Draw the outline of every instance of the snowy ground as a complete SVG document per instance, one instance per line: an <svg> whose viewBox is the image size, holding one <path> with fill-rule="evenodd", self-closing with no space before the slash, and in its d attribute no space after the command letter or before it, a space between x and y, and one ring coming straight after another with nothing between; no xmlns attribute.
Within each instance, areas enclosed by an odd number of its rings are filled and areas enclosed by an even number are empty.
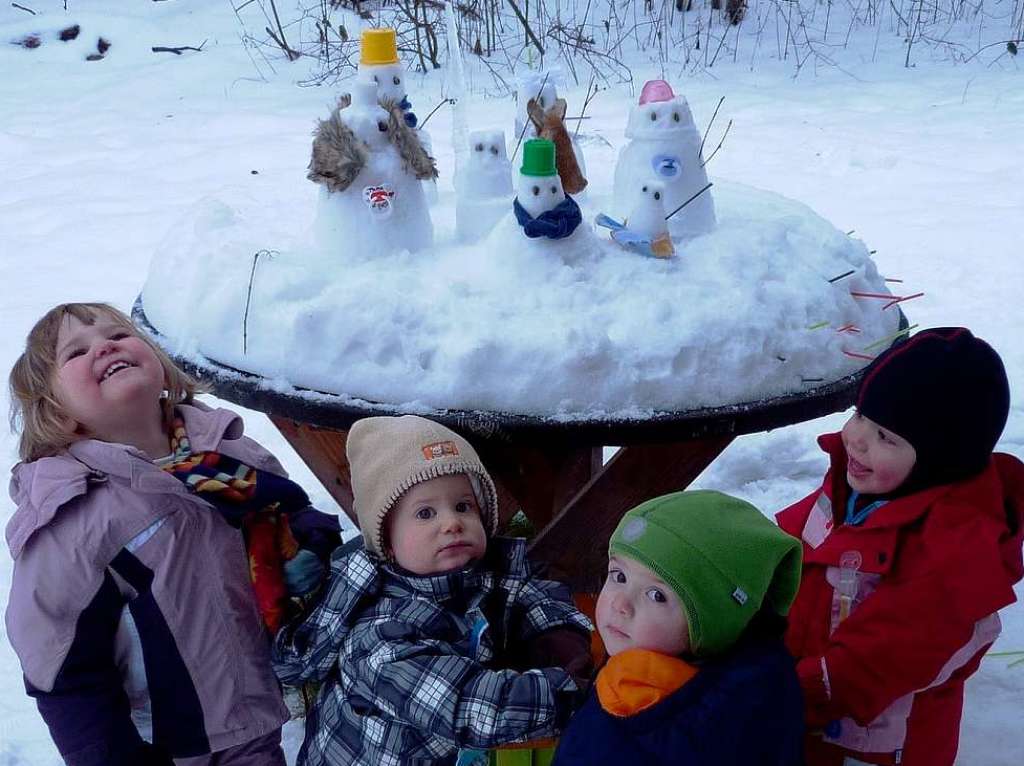
<svg viewBox="0 0 1024 766"><path fill-rule="evenodd" d="M755 401L820 387L863 367L865 360L844 355L895 336L900 315L885 299L853 297L852 292L893 297L864 246L800 204L771 193L719 180L714 187L718 224L715 230L679 245L684 256L663 260L628 252L591 224L600 203L588 187L583 223L565 240L526 239L505 201L506 214L482 243L456 245L439 233L429 250L380 254L353 244L352 222L340 223L331 248L280 231L308 218L312 194L277 206L283 216L268 223L264 211L275 204L276 196L206 199L184 216L155 256L142 295L147 318L179 354L198 352L223 364L261 374L283 390L295 385L426 414L444 407L566 418L642 418L652 413ZM430 213L439 223L455 217L446 193ZM612 168L615 151L595 146L589 161ZM254 253L273 248L274 258L262 258L250 290ZM348 190L350 206L365 209L359 183ZM856 336L834 331L848 324L860 329ZM185 264L175 257L180 248L195 256Z"/></svg>
<svg viewBox="0 0 1024 766"><path fill-rule="evenodd" d="M85 13L31 17L11 7L0 8L0 259L6 280L0 290L4 334L0 338L0 370L9 370L32 323L55 302L103 299L128 309L144 282L150 259L170 227L200 198L247 186L260 198L270 192L289 200L310 194L304 177L312 122L333 100L333 90L294 87L287 67L270 83L260 82L238 41L234 18L225 3L137 3L119 19ZM700 125L725 95L717 124L734 121L729 137L710 168L714 176L774 191L808 204L842 231L853 230L875 250L880 271L927 295L906 306L912 321L927 325L966 324L1000 350L1010 374L1014 404L1000 448L1024 458L1024 363L1019 226L1024 194L1017 172L1024 149L1024 88L1017 69L930 64L906 71L899 56L872 59L873 35L860 56L855 46L845 54L844 71L824 67L813 77L770 66L717 68L709 75L678 77ZM738 440L701 478L698 484L738 494L773 512L815 487L826 465L813 436L841 425L842 414ZM965 766L1015 766L1024 750L1019 712L1024 693L1024 665L1009 669L1006 658L990 658L969 684L959 763ZM0 641L0 765L60 763L41 720L23 691L18 664L4 637ZM248 431L277 454L324 508L330 500L264 416L246 412ZM592 102L587 132L619 136L631 94L612 88ZM56 30L67 18L83 24L82 40L61 46L49 40L33 51L6 42L35 29ZM1014 605L1004 613L1004 632L994 651L1024 650L1024 606ZM443 109L430 123L440 161L450 163L450 113ZM471 99L470 120L497 114L510 123L513 101ZM197 44L208 37L204 52L180 57L150 53L149 45ZM114 44L103 61L83 62L100 33ZM14 463L17 441L7 433L0 436L0 462ZM422 103L436 103L441 82L438 76L423 85ZM0 594L9 589L11 561L0 554ZM14 510L7 498L0 500L0 522ZM293 751L301 734L292 727L287 738ZM79 2L78 10L112 4ZM450 180L442 179L441 194L451 193ZM656 73L637 70L637 82Z"/></svg>

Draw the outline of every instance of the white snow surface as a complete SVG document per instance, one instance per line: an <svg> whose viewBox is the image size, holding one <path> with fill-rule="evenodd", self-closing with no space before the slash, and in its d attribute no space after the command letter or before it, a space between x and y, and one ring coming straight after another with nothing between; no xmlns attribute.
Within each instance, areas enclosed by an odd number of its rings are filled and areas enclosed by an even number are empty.
<svg viewBox="0 0 1024 766"><path fill-rule="evenodd" d="M248 349L288 381L319 385L334 361L355 359L355 349L330 348L315 305L304 316L299 295L312 295L301 260L317 192L304 178L314 117L326 115L343 87L297 88L293 83L309 74L301 60L260 81L243 46L229 4L192 1L128 4L81 0L65 15L60 3L26 2L38 15L0 7L0 260L3 270L0 368L10 369L32 324L54 303L102 299L128 310L147 278L154 253L181 300L153 320L174 328L182 353L195 353L202 341L224 343L226 363L242 361L236 308L257 248L278 250L258 265L249 331L254 342L275 323L258 311L270 294L284 300L277 322L306 331L326 359L302 380L269 350ZM829 254L836 262L865 263L861 240L876 251L873 260L896 294L926 293L904 307L911 321L926 326L965 324L1000 350L1011 379L1012 410L999 449L1024 457L1024 364L1019 227L1024 191L1014 171L1024 153L1024 90L1016 61L1003 57L1002 68L928 61L904 70L898 42L870 33L835 54L843 65L800 74L763 59L754 70L728 61L704 75L635 67L636 89L609 87L591 103L583 132L595 205L610 186L613 162L596 159L622 145L623 120L643 81L664 74L686 97L701 129L722 96L727 96L707 143L715 146L728 119L734 126L710 166L722 226L730 215L760 216L758 226L734 227L735 236L756 242L759 254L794 237L838 243L835 232L856 231ZM437 240L452 244L433 261L397 254L388 260L418 277L373 293L382 303L351 298L346 320L362 327L363 343L377 349L380 380L371 395L394 386L394 401L444 402L449 390L429 391L423 373L463 350L442 348L409 366L384 341L390 324L431 325L452 339L441 301L454 294L465 306L463 324L494 342L464 359L460 374L470 378L492 364L517 378L517 411L588 408L604 385L600 374L634 364L654 397L660 381L615 334L644 328L669 365L668 346L696 342L664 323L663 290L706 306L710 299L688 275L713 250L686 249L669 265L603 250L573 293L580 266L531 254L503 260L485 246L463 249L455 245L451 172L439 179L440 204L432 210ZM837 341L826 331L798 331L817 320L839 321L812 309L831 295L794 297L790 311L765 316L761 293L800 291L834 275L794 257L791 269L736 251L708 267L706 287L717 300L751 316L731 336L717 328L723 362L790 354L784 364L809 370L813 359L836 359L813 344ZM818 485L826 466L814 436L841 426L843 413L736 440L693 485L737 494L772 514ZM1024 666L994 655L968 683L958 765L1017 766L1024 746L1019 710L1024 694ZM0 637L0 765L52 766L61 763L44 725L23 688L19 664L4 635ZM485 286L535 269L533 284L551 288L526 298L505 289L503 305L566 299L602 326L602 333L569 315L515 326L483 298ZM540 367L521 348L542 332L558 340L540 347L601 362L576 392L546 368L542 379L559 394L540 407L531 378ZM320 507L337 510L311 473L262 413L243 410L248 433L277 454ZM462 101L471 128L513 124L514 99L486 98L476 90ZM446 92L447 74L408 73L409 92L421 117ZM992 652L1024 651L1024 607L1017 603L1002 612L1004 631ZM452 168L451 110L441 109L429 123L440 166ZM369 281L383 264L341 260L319 291L342 293L345 272ZM82 23L82 41L58 44L51 35L70 22ZM458 384L478 406L495 406L492 392L470 383ZM154 54L150 45L195 45L206 39L203 53ZM35 51L6 43L34 30L50 34ZM84 62L94 43L84 31L113 43L103 61ZM6 554L0 557L0 605L5 605L13 564ZM292 761L303 733L296 722L286 727L286 748ZM17 461L17 438L0 434L0 458ZM572 110L582 101L582 88L560 87ZM594 311L594 299L606 300L614 280L620 298ZM186 310L195 295L214 313ZM235 249L213 253L201 235ZM3 497L0 518L5 523L15 508ZM622 412L644 400L639 398L614 404ZM612 312L613 305L633 310L627 317Z"/></svg>
<svg viewBox="0 0 1024 766"><path fill-rule="evenodd" d="M310 195L291 205L279 199L273 219L265 215L270 199L203 200L157 251L142 296L148 319L160 332L218 362L311 389L404 406L496 411L569 418L585 416L639 417L653 410L678 410L756 400L822 385L865 364L841 353L895 333L899 315L881 300L854 298L850 290L878 293L885 287L863 244L843 234L803 206L773 194L724 184L719 186L720 224L714 233L686 243L681 257L666 261L635 255L588 230L586 222L566 241L526 238L510 215L482 244L392 255L343 250L329 255L306 243L287 244L288 230L303 220ZM835 329L851 322L863 331L855 337L811 326L824 322ZM253 252L275 250L274 256L261 261L250 293ZM828 278L854 272L835 284Z"/></svg>
<svg viewBox="0 0 1024 766"><path fill-rule="evenodd" d="M863 242L845 235L805 206L774 194L722 181L715 189L720 222L712 232L677 245L678 258L663 260L636 255L595 233L590 222L606 198L591 193L584 204L584 223L565 241L525 238L510 212L480 244L460 246L452 227L452 197L431 212L450 227L434 247L412 253L376 247L392 231L407 241L411 223L397 215L377 221L365 211L358 179L347 191L328 195L331 202L349 201L347 208L313 203L314 185L290 199L269 188L259 195L230 188L200 202L173 226L154 255L142 297L148 319L178 349L194 349L207 358L296 386L404 407L495 411L554 418L625 417L759 400L818 387L858 369L865 360L847 355L893 335L900 317L885 299L854 297L850 291L883 295L889 293ZM557 176L539 179L519 174L520 201L534 216L530 185L560 187ZM315 237L304 234L315 206ZM858 335L836 333L847 324L859 328ZM407 199L398 194L393 202L400 212ZM615 156L602 144L604 162ZM323 236L332 216L338 223Z"/></svg>

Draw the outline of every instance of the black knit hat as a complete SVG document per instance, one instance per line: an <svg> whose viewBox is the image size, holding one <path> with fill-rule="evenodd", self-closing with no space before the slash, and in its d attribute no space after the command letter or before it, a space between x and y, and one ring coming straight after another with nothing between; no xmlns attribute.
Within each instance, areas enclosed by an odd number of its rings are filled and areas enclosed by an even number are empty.
<svg viewBox="0 0 1024 766"><path fill-rule="evenodd" d="M907 440L915 449L918 458L905 486L915 490L938 484L953 482L982 472L1006 423L1009 407L1009 386L1004 366L998 354L986 343L964 328L933 328L920 332L905 342L888 350L875 359L867 368L858 393L857 410L866 417Z"/></svg>

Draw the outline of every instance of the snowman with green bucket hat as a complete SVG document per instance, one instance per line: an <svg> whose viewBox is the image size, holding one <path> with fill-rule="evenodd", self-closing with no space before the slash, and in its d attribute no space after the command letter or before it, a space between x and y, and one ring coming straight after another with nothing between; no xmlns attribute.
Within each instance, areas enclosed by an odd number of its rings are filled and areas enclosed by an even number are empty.
<svg viewBox="0 0 1024 766"><path fill-rule="evenodd" d="M555 164L555 143L545 139L531 139L524 144L523 159L518 175L517 186L517 196L513 202L515 217L524 234L530 238L564 239L572 235L582 221L582 215L578 204L564 192Z"/></svg>

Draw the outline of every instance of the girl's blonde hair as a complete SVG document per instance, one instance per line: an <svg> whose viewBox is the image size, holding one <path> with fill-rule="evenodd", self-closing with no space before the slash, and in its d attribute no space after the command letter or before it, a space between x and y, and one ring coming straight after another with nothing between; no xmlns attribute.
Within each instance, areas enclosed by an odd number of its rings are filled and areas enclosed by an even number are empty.
<svg viewBox="0 0 1024 766"><path fill-rule="evenodd" d="M67 428L68 416L54 393L54 382L57 371L56 347L61 323L69 316L91 326L101 317L112 320L114 324L124 327L150 347L163 367L166 393L160 401L165 422L169 427L177 404L191 402L195 394L205 390L196 380L179 368L146 334L139 332L127 315L106 303L66 303L54 307L38 321L27 336L25 350L13 366L9 378L11 397L10 425L14 433L20 430L19 455L26 462L54 454L74 440Z"/></svg>

